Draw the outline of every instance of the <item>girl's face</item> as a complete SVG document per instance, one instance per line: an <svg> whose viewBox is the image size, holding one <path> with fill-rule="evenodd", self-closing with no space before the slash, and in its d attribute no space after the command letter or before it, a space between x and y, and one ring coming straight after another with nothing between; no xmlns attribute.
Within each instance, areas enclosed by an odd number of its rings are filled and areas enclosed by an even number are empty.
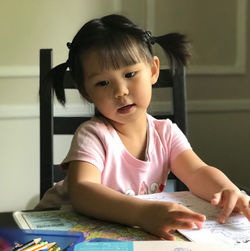
<svg viewBox="0 0 250 251"><path fill-rule="evenodd" d="M114 123L125 124L133 121L142 115L146 115L147 108L151 100L152 86L157 81L159 73L159 60L155 56L152 64L143 61L129 66L123 66L118 69L104 69L101 65L97 52L91 50L83 62L84 74L84 82L86 94L86 98L91 102L94 103L96 107L103 115Z"/></svg>

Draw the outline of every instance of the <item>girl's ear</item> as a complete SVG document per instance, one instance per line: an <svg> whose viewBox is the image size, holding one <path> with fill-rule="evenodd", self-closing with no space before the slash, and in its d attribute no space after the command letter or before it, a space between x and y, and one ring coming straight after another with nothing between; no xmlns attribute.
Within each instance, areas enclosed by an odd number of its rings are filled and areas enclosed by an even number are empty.
<svg viewBox="0 0 250 251"><path fill-rule="evenodd" d="M159 58L156 56L154 56L153 61L153 65L151 66L152 78L151 76L152 85L156 83L158 79L159 76L160 66Z"/></svg>

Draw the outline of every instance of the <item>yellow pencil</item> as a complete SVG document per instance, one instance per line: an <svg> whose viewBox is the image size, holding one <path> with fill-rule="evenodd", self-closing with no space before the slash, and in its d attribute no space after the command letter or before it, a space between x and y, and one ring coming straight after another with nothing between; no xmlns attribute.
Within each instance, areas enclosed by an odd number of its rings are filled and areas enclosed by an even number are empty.
<svg viewBox="0 0 250 251"><path fill-rule="evenodd" d="M54 242L52 243L48 243L41 246L37 248L32 250L32 251L36 251L40 250L49 249L57 243Z"/></svg>
<svg viewBox="0 0 250 251"><path fill-rule="evenodd" d="M49 247L48 251L60 251L61 250L59 246L56 244L54 245L50 248Z"/></svg>

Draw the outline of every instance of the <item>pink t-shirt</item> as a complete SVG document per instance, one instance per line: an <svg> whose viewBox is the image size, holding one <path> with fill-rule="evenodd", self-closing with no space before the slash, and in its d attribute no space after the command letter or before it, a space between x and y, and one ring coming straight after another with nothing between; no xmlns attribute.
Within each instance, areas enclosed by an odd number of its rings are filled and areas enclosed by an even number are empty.
<svg viewBox="0 0 250 251"><path fill-rule="evenodd" d="M146 160L144 161L135 158L126 149L116 131L105 118L94 118L80 126L75 133L70 150L62 165L65 169L65 164L75 160L89 162L98 168L101 173L101 180L102 184L122 193L133 195L142 194L148 194L163 191L171 165L171 161L180 153L187 149L191 148L189 143L184 135L178 127L169 120L157 120L151 116L147 115L148 126L147 131L147 139Z"/></svg>
<svg viewBox="0 0 250 251"><path fill-rule="evenodd" d="M116 131L108 121L102 117L95 117L79 126L73 138L69 152L61 165L62 169L67 169L69 161L82 161L91 163L99 169L101 173L101 183L115 190L128 195L148 194L163 191L167 181L167 178L171 168L171 162L175 159L177 155L186 150L192 148L185 136L177 126L168 119L164 120L157 120L150 115L147 115L147 148L145 154L145 161L137 159L130 154L126 149ZM60 207L60 205L66 203L68 199L67 192L67 176L66 180L57 184L45 194L44 198L40 202L37 209L42 209L52 207Z"/></svg>

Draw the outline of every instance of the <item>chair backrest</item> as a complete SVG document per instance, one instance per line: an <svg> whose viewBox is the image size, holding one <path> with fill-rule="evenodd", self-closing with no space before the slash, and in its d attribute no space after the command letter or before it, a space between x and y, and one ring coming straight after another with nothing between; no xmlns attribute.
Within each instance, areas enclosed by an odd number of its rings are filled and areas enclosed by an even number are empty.
<svg viewBox="0 0 250 251"><path fill-rule="evenodd" d="M53 135L73 134L78 126L85 121L89 120L92 117L57 117L54 113L54 95L52 87L49 92L47 88L43 83L44 78L52 67L52 49L41 49L40 52L40 196L41 198L48 189L52 187L54 183L63 179L65 174L53 162ZM178 125L185 135L187 133L186 98L186 94L185 71L184 67L175 69L174 74L168 69L161 70L157 84L152 86L156 88L171 88L172 98L172 110L166 114L162 114L153 116L159 119L164 118L169 118ZM64 87L67 89L75 89L74 84L69 72L67 71L64 78ZM168 178L176 180L176 191L187 190L186 186L171 173Z"/></svg>

